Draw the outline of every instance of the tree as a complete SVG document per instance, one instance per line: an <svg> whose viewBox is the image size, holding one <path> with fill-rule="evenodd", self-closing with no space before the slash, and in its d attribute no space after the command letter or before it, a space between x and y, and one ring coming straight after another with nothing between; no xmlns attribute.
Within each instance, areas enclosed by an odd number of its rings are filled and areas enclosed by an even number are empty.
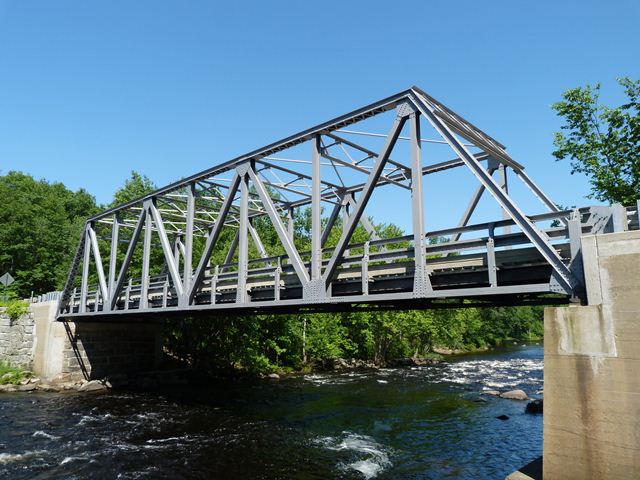
<svg viewBox="0 0 640 480"><path fill-rule="evenodd" d="M23 297L28 296L31 292L42 293L62 288L64 283L86 218L96 213L97 209L94 197L82 189L73 192L60 183L49 183L44 180L35 180L32 176L19 172L11 171L0 179L0 272L10 272L17 280L12 286L13 293Z"/></svg>
<svg viewBox="0 0 640 480"><path fill-rule="evenodd" d="M557 160L571 159L572 173L583 173L588 176L591 184L591 193L588 197L613 203L634 204L640 195L640 80L634 81L626 77L617 80L624 90L628 102L614 108L599 104L600 84L570 89L563 93L563 101L555 103L552 107L566 122L555 135L554 144L556 149L553 153Z"/></svg>
<svg viewBox="0 0 640 480"><path fill-rule="evenodd" d="M157 189L157 188L150 178L137 172L132 170L130 178L125 181L124 185L115 192L113 200L110 204L110 207L112 207L125 203L143 196Z"/></svg>

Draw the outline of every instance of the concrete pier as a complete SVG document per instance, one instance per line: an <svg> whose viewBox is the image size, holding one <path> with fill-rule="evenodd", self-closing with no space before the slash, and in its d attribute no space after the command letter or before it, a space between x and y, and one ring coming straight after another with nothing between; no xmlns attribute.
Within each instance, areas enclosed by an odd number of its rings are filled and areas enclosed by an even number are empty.
<svg viewBox="0 0 640 480"><path fill-rule="evenodd" d="M543 472L545 480L640 479L640 231L630 231L581 238L588 305L545 309L544 403L544 455Z"/></svg>

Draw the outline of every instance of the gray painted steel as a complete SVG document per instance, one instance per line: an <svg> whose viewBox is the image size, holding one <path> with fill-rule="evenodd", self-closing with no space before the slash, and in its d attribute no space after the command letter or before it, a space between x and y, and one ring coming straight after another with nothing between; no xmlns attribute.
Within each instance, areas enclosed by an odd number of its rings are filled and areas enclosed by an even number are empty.
<svg viewBox="0 0 640 480"><path fill-rule="evenodd" d="M584 295L580 236L639 228L638 204L631 207L592 207L561 211L497 141L418 88L414 87L209 169L88 219L59 302L59 319L119 318L133 321L141 315L162 316L222 311L237 313L364 308L437 308L483 304L506 305L563 302ZM426 204L422 178L466 167L479 182L457 226L427 231L431 205ZM382 189L410 194L412 231L398 238L380 238L366 216L370 197ZM525 215L508 193L507 174L511 169L550 211L539 215ZM470 224L483 193L492 197L499 212L493 221ZM346 129L375 117L390 121L389 134ZM277 255L265 248L258 227L271 228L285 254ZM311 231L309 239L294 238L294 225L310 206ZM422 152L434 145L452 150L453 154L437 160ZM366 243L353 242L357 225L362 225L370 238ZM333 227L342 229L335 246L327 246ZM311 246L309 251L299 251L300 240ZM142 278L132 273L134 262ZM399 144L408 141L408 151ZM102 258L109 260L106 270Z"/></svg>

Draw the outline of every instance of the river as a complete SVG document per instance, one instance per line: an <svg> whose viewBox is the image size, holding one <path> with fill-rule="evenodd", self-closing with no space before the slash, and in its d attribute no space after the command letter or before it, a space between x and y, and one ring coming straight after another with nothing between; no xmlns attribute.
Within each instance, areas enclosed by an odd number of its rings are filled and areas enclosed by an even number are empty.
<svg viewBox="0 0 640 480"><path fill-rule="evenodd" d="M0 478L11 479L180 479L499 479L542 454L542 417L523 414L526 403L485 396L486 401L477 401L481 390L521 388L531 395L542 388L543 346L532 344L512 346L482 354L458 356L435 366L360 372L315 374L273 381L213 385L206 389L155 393L124 393L88 394L22 393L0 394ZM509 416L508 420L496 419L500 414Z"/></svg>

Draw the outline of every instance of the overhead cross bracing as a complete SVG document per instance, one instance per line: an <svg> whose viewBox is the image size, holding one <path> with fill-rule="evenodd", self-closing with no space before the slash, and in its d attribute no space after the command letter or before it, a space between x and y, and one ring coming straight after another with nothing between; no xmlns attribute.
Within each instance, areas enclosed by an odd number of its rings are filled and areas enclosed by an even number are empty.
<svg viewBox="0 0 640 480"><path fill-rule="evenodd" d="M611 218L621 218L620 209L605 213L598 209L560 210L509 155L503 145L418 88L412 88L159 189L143 197L103 212L87 220L59 306L59 318L84 318L110 315L131 316L222 310L229 312L344 309L352 305L422 307L448 306L453 302L521 303L562 300L581 295L582 281L577 263L580 235L613 223ZM428 231L425 227L425 212L441 207L426 202L422 179L454 169L464 169L472 174L478 186L460 220L448 228ZM411 215L411 233L393 238L382 238L368 219L371 196L395 199L405 194ZM526 216L509 194L506 172L512 172L542 201L547 213ZM492 198L501 213L494 222L469 223L482 195ZM359 227L367 231L368 239L360 242L353 236ZM633 216L637 209L625 211L625 229ZM272 241L266 244L261 237L267 235ZM426 162L422 150L429 152Z"/></svg>

